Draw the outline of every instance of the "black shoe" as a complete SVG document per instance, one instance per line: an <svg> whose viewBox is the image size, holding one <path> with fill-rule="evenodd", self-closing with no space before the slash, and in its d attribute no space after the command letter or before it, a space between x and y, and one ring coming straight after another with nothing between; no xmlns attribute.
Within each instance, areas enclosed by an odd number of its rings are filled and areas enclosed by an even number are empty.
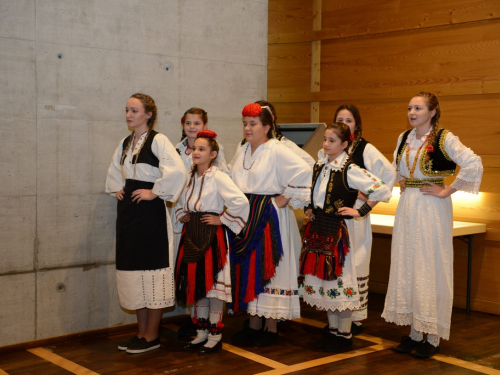
<svg viewBox="0 0 500 375"><path fill-rule="evenodd" d="M120 343L118 345L118 350L122 350L123 351L128 350L126 349L140 339L138 337L136 334L135 336L134 336L128 340Z"/></svg>
<svg viewBox="0 0 500 375"><path fill-rule="evenodd" d="M198 354L203 355L214 353L218 351L222 348L222 342L220 339L216 344L216 345L210 348L208 347L203 346L198 352Z"/></svg>
<svg viewBox="0 0 500 375"><path fill-rule="evenodd" d="M197 334L196 330L197 326L193 323L191 319L188 319L190 320L180 327L177 332L179 336L196 336Z"/></svg>
<svg viewBox="0 0 500 375"><path fill-rule="evenodd" d="M259 337L254 340L254 347L267 347L272 345L277 342L279 338L279 334L276 332L271 332L266 330L261 333Z"/></svg>
<svg viewBox="0 0 500 375"><path fill-rule="evenodd" d="M160 340L158 336L157 338L152 341L148 342L145 338L141 338L131 345L126 349L126 352L132 354L136 354L146 352L160 347Z"/></svg>
<svg viewBox="0 0 500 375"><path fill-rule="evenodd" d="M412 339L408 336L403 336L401 340L401 342L395 349L397 352L402 353L409 353L419 348L424 342L423 340L419 341L416 341Z"/></svg>
<svg viewBox="0 0 500 375"><path fill-rule="evenodd" d="M326 332L330 332L330 328L328 323L324 328L323 326L323 331Z"/></svg>
<svg viewBox="0 0 500 375"><path fill-rule="evenodd" d="M333 341L336 340L337 336L336 334L330 333L330 331L326 332L323 332L323 338L319 340L315 343L315 347L318 348L324 348Z"/></svg>
<svg viewBox="0 0 500 375"><path fill-rule="evenodd" d="M336 339L325 346L325 351L330 352L339 351L351 347L353 343L352 341L352 337L350 338L346 338L342 336L338 335L337 335Z"/></svg>
<svg viewBox="0 0 500 375"><path fill-rule="evenodd" d="M421 358L429 358L440 352L440 346L435 347L427 341L426 341L421 345L420 345L416 351L415 356Z"/></svg>
<svg viewBox="0 0 500 375"><path fill-rule="evenodd" d="M244 326L243 330L236 333L231 336L231 341L234 343L240 343L242 342L255 340L261 334L262 330L255 330L251 328L248 326Z"/></svg>
<svg viewBox="0 0 500 375"><path fill-rule="evenodd" d="M202 342L196 343L194 344L190 342L183 347L182 350L185 351L192 351L201 347L206 344L208 340L204 339L206 340L200 341Z"/></svg>
<svg viewBox="0 0 500 375"><path fill-rule="evenodd" d="M352 336L356 336L362 333L363 331L363 325L361 324L356 324L353 322L351 326L351 332Z"/></svg>

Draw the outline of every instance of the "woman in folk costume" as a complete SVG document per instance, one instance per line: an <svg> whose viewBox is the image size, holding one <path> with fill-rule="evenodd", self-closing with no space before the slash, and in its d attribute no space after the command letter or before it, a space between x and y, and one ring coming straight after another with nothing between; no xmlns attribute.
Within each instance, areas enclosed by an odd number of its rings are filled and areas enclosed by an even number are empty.
<svg viewBox="0 0 500 375"><path fill-rule="evenodd" d="M313 174L311 203L304 213L312 220L306 227L304 232L303 247L300 259L300 273L305 275L304 286L304 301L309 304L327 312L329 327L323 338L316 343L316 347L331 351L341 350L352 345L351 323L353 311L359 308L360 302L355 261L356 253L353 251L357 233L354 227L353 217L365 217L377 202L389 200L391 196L391 190L379 179L367 171L354 164L346 152L351 142L351 133L349 127L342 123L335 123L327 126L324 137L323 148L326 156L315 164ZM353 208L358 195L358 190L370 198L358 209Z"/></svg>
<svg viewBox="0 0 500 375"><path fill-rule="evenodd" d="M216 139L217 134L211 131L205 130L199 132L193 146L192 158L194 165L191 171L188 184L175 210L178 223L183 228L176 263L176 299L183 305L195 305L193 321L197 329L197 337L182 349L191 350L199 349L198 354L208 354L218 351L222 346L221 338L223 306L223 302L231 302L231 286L230 267L226 232L227 227L237 235L245 226L249 210L248 201L244 194L238 189L231 179L214 164L219 149Z"/></svg>
<svg viewBox="0 0 500 375"><path fill-rule="evenodd" d="M398 171L398 178L402 191L396 214L392 243L390 277L384 310L382 316L387 321L402 325L411 325L411 335L404 338L396 350L401 353L409 353L416 350L416 356L425 358L432 356L440 351L440 338L449 339L453 297L453 244L452 240L453 220L451 194L458 190L478 194L483 171L481 158L462 144L457 136L439 126L441 112L438 100L432 93L421 92L411 99L408 108L408 116L410 124L413 128L400 135L394 155L394 164ZM457 164L461 169L451 186L444 186L444 178L454 174ZM428 335L424 341L424 334Z"/></svg>
<svg viewBox="0 0 500 375"><path fill-rule="evenodd" d="M176 145L176 149L183 161L185 167L188 172L191 171L193 164L192 153L194 143L197 137L198 132L208 129L208 114L203 108L193 107L185 111L181 119L182 130L181 141ZM194 318L194 304L190 310L191 317L186 324L180 327L178 331L179 335L191 336L196 334L196 328L192 322L192 318ZM213 164L224 172L229 175L230 175L224 155L224 149L222 145L218 143L219 150L216 158ZM174 227L174 243L177 250L181 235ZM176 219L174 210L171 210L171 217L173 223Z"/></svg>
<svg viewBox="0 0 500 375"><path fill-rule="evenodd" d="M352 142L347 152L354 163L382 180L391 191L396 179L396 170L380 151L372 144L365 140L362 136L362 123L360 114L358 108L351 104L345 104L338 107L335 113L334 122L344 123L350 127ZM352 244L352 250L355 254L355 263L358 280L358 287L360 298L360 308L353 311L353 322L351 331L354 336L362 332L363 327L361 322L367 318L368 310L368 297L370 264L372 241L372 235L370 217L370 213L362 217L355 217L352 221L354 236L351 236ZM359 209L367 200L366 195L358 191L358 197L354 206L355 209ZM318 160L324 158L324 152L322 148L318 153ZM328 331L328 325L324 328Z"/></svg>
<svg viewBox="0 0 500 375"><path fill-rule="evenodd" d="M166 136L153 130L157 116L157 108L151 96L134 93L126 103L126 118L128 127L133 129L132 134L121 141L113 156L106 180L106 193L115 196L118 200L116 231L116 262L118 291L120 303L123 308L136 311L139 332L132 338L118 345L118 349L125 350L129 353L140 353L160 347L158 332L163 308L174 304L173 283L173 234L171 224L165 206L165 200L174 201L178 199L186 180L186 172L181 159Z"/></svg>
<svg viewBox="0 0 500 375"><path fill-rule="evenodd" d="M252 341L255 346L267 346L272 344L278 339L277 326L278 319L292 319L300 317L299 295L297 285L297 266L294 247L298 242L296 225L296 221L291 219L288 204L295 208L303 207L309 203L310 194L311 169L307 163L274 138L272 113L269 107L253 103L244 107L242 112L244 135L247 141L245 145L238 149L231 163L234 183L249 197L250 213L247 225L239 236L231 236L231 267L233 295L232 309L236 312L245 311L250 314L249 325L232 337L233 342ZM261 317L266 317L264 328Z"/></svg>

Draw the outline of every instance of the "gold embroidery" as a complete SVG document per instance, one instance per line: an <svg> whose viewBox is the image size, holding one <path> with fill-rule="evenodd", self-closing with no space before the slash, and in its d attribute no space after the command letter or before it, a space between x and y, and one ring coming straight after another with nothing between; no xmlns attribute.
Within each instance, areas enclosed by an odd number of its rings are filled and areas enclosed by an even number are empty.
<svg viewBox="0 0 500 375"><path fill-rule="evenodd" d="M445 147L445 140L446 136L449 131L444 129L439 140L439 147L446 159L450 161L453 161L447 153L446 154Z"/></svg>
<svg viewBox="0 0 500 375"><path fill-rule="evenodd" d="M334 202L335 209L336 207L338 211L339 207L340 208L344 207L344 201L341 199L340 199Z"/></svg>
<svg viewBox="0 0 500 375"><path fill-rule="evenodd" d="M334 207L330 206L325 209L325 213L329 213L333 212L333 208Z"/></svg>

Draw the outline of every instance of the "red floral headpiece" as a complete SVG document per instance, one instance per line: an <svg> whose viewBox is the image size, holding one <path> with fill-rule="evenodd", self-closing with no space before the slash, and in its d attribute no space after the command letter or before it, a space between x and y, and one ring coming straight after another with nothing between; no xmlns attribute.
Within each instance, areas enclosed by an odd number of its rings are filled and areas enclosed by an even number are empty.
<svg viewBox="0 0 500 375"><path fill-rule="evenodd" d="M197 138L210 138L214 139L218 136L217 135L214 131L208 130L204 130L199 132L198 131Z"/></svg>
<svg viewBox="0 0 500 375"><path fill-rule="evenodd" d="M255 117L259 116L262 112L262 107L257 103L252 103L245 106L242 111L242 116L245 117Z"/></svg>
<svg viewBox="0 0 500 375"><path fill-rule="evenodd" d="M184 117L181 117L181 124L184 124Z"/></svg>
<svg viewBox="0 0 500 375"><path fill-rule="evenodd" d="M434 149L432 145L428 145L426 147L426 151L429 153L431 153L435 150Z"/></svg>

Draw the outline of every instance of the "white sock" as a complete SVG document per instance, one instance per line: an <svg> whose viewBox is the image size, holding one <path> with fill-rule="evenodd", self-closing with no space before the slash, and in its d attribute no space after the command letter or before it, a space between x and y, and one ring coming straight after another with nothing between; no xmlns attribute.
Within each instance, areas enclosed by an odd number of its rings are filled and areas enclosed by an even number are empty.
<svg viewBox="0 0 500 375"><path fill-rule="evenodd" d="M210 320L210 326L217 325L222 322L223 308L223 301L216 298L209 298L210 308L209 316ZM208 336L208 341L204 346L208 348L212 348L220 341L222 336L221 333L214 333L212 330ZM219 324L222 326L218 332L222 329L223 325Z"/></svg>
<svg viewBox="0 0 500 375"><path fill-rule="evenodd" d="M211 334L209 335L208 336L208 340L204 347L212 348L213 347L221 340L222 335L221 334L217 334L215 335Z"/></svg>
<svg viewBox="0 0 500 375"><path fill-rule="evenodd" d="M330 311L327 311L328 324L329 324L330 333L337 334L338 328L338 312L334 312L329 310Z"/></svg>
<svg viewBox="0 0 500 375"><path fill-rule="evenodd" d="M196 319L203 319L208 320L209 314L209 299L205 298L198 301L195 306L194 310ZM197 337L190 343L196 344L206 340L208 335L208 329L202 329L204 330L197 329Z"/></svg>
<svg viewBox="0 0 500 375"><path fill-rule="evenodd" d="M208 330L197 330L197 336L192 342L191 340L191 344L197 344L206 340L208 336Z"/></svg>
<svg viewBox="0 0 500 375"><path fill-rule="evenodd" d="M423 340L423 333L421 332L416 331L413 326L414 325L411 325L411 329L410 338L415 341L419 342Z"/></svg>
<svg viewBox="0 0 500 375"><path fill-rule="evenodd" d="M427 341L432 345L435 347L438 347L440 342L440 340L439 336L435 335L429 335L431 334L427 335Z"/></svg>
<svg viewBox="0 0 500 375"><path fill-rule="evenodd" d="M347 339L352 338L351 330L352 318L352 311L350 310L344 310L346 311L339 312L338 315L338 336L341 336Z"/></svg>

